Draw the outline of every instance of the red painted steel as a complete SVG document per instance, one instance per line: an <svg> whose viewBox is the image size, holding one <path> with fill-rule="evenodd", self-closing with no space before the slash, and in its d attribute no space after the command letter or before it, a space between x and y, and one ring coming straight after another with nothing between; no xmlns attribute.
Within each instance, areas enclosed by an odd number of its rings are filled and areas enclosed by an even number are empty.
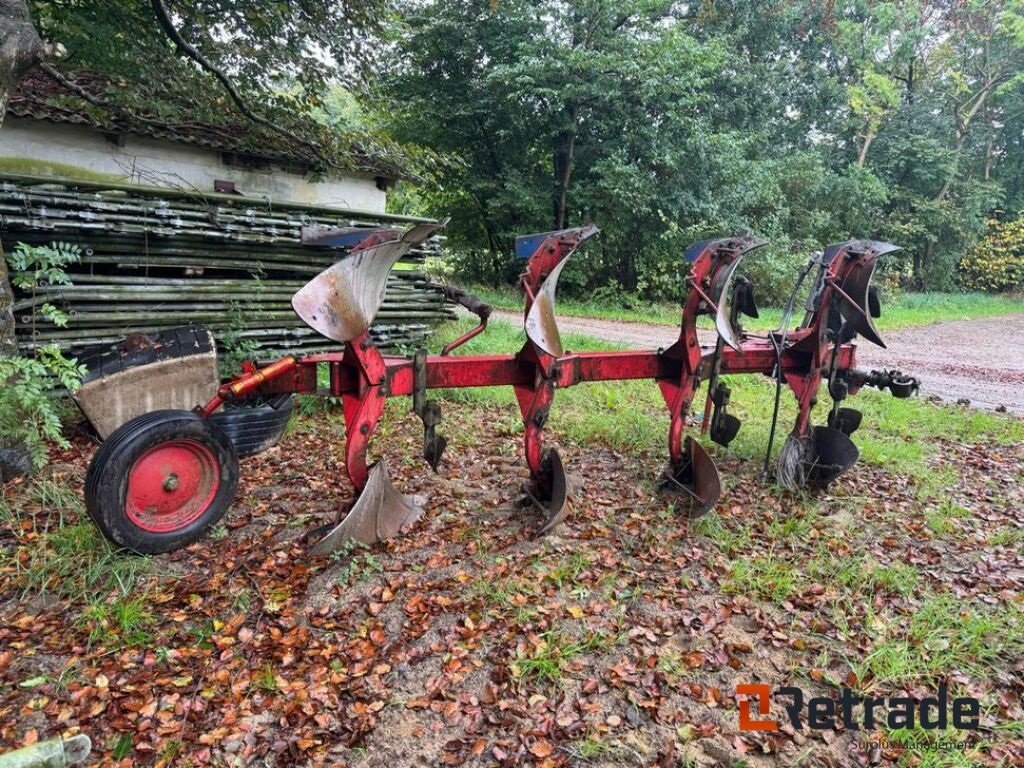
<svg viewBox="0 0 1024 768"><path fill-rule="evenodd" d="M199 518L207 509L215 496L220 484L220 468L216 458L207 446L195 440L181 439L159 444L150 449L135 461L128 475L125 509L126 516L141 529L156 533L166 533L184 528Z"/></svg>
<svg viewBox="0 0 1024 768"><path fill-rule="evenodd" d="M688 293L682 311L678 338L668 349L655 351L569 352L555 356L545 349L560 350L553 312L553 284L542 291L551 306L536 315L523 348L517 354L452 357L445 353L482 330L487 321L447 346L442 354L420 358L383 356L366 333L345 343L342 351L281 360L243 375L226 386L201 410L208 416L226 400L240 400L255 393L318 393L318 370L330 370L328 394L343 399L346 432L345 465L358 492L365 487L369 476L366 450L382 416L387 398L419 394L423 389L513 386L524 425L524 448L531 478L529 493L543 505L565 495L560 459L544 448L544 430L557 390L589 382L645 379L657 382L669 411L669 477L695 497L699 510L707 510L718 496L718 475L709 457L685 441L686 422L697 388L711 377L716 359L720 374L780 375L796 396L799 411L793 434L804 437L811 430L810 415L823 380L838 371L853 394L869 377L855 370L856 346L850 343L837 345L830 339L829 315L840 302L852 304L851 311L865 317L860 326L871 329L865 310L842 286L854 285L856 295L865 294L877 252L871 248L893 246L857 241L830 248L811 319L784 339L740 337L739 328L731 328L729 344L703 348L698 342L696 326L698 315L715 315L726 300L731 277L744 253L763 244L753 238L742 237L703 242L689 251ZM521 274L526 318L547 277L556 278L561 265L596 229L579 228L545 235ZM565 510L548 509L552 520L560 519ZM694 489L707 489L704 499Z"/></svg>

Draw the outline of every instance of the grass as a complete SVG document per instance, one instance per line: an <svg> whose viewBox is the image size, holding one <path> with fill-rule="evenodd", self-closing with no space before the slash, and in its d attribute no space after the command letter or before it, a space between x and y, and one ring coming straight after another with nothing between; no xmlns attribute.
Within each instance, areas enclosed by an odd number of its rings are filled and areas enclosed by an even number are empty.
<svg viewBox="0 0 1024 768"><path fill-rule="evenodd" d="M515 659L510 665L513 677L522 682L538 684L553 684L561 680L572 660L589 649L586 644L573 641L561 633L549 632L541 636L539 642L531 647L519 650Z"/></svg>
<svg viewBox="0 0 1024 768"><path fill-rule="evenodd" d="M104 538L86 516L79 491L68 484L45 478L36 478L23 490L23 497L16 501L0 489L0 522L15 535L15 546L0 551L0 565L10 566L16 584L25 595L49 592L64 598L94 599L112 592L122 596L130 593L150 569L150 559L120 552Z"/></svg>
<svg viewBox="0 0 1024 768"><path fill-rule="evenodd" d="M383 567L373 552L365 545L355 541L347 541L331 554L331 560L339 565L336 579L336 583L347 586L353 583L364 582L383 571Z"/></svg>
<svg viewBox="0 0 1024 768"><path fill-rule="evenodd" d="M591 556L585 551L579 550L563 558L552 567L546 562L538 562L535 567L542 579L561 589L565 586L571 586L575 585L580 576L589 565Z"/></svg>
<svg viewBox="0 0 1024 768"><path fill-rule="evenodd" d="M959 530L961 526L956 522L970 517L970 511L955 504L948 498L941 499L937 508L925 511L925 523L928 529L934 534L947 537Z"/></svg>
<svg viewBox="0 0 1024 768"><path fill-rule="evenodd" d="M89 646L126 647L148 645L153 642L152 630L157 622L156 616L149 610L149 600L146 595L133 598L120 597L110 600L95 600L86 607L78 623L88 629Z"/></svg>
<svg viewBox="0 0 1024 768"><path fill-rule="evenodd" d="M272 664L267 661L252 678L252 685L257 689L269 693L276 693L279 689L278 676Z"/></svg>
<svg viewBox="0 0 1024 768"><path fill-rule="evenodd" d="M882 297L882 316L875 321L880 330L933 324L937 322L996 316L1021 312L1021 297L1013 295L994 295L978 293L901 292L894 295ZM558 297L558 311L561 316L623 320L652 324L679 325L682 304L674 302L649 302L634 296L624 295L618 304L611 306L606 302ZM470 290L494 307L508 311L521 311L523 306L522 298L518 289L475 286ZM762 307L756 319L744 318L744 326L751 330L768 330L778 326L782 313L780 307Z"/></svg>
<svg viewBox="0 0 1024 768"><path fill-rule="evenodd" d="M1024 650L1024 607L1014 604L1005 604L996 608L978 603L967 602L950 594L935 594L926 598L911 615L894 617L882 631L874 646L862 660L854 663L854 670L863 690L868 693L878 688L897 689L916 682L950 675L957 671L976 676L984 676L1000 662L1017 658Z"/></svg>
<svg viewBox="0 0 1024 768"><path fill-rule="evenodd" d="M1011 546L1024 542L1024 527L1018 527L1004 526L991 538L990 543L996 546Z"/></svg>
<svg viewBox="0 0 1024 768"><path fill-rule="evenodd" d="M704 536L711 540L726 556L731 557L748 548L752 541L750 525L728 526L717 512L713 511L690 523L690 532L697 535Z"/></svg>
<svg viewBox="0 0 1024 768"><path fill-rule="evenodd" d="M913 594L918 584L919 575L915 567L904 563L882 565L869 556L860 555L840 559L831 573L823 576L832 576L841 584L855 594L864 596L871 595L879 589L894 593L905 598Z"/></svg>
<svg viewBox="0 0 1024 768"><path fill-rule="evenodd" d="M613 746L605 742L592 738L586 738L575 743L570 747L570 751L573 756L579 760L586 761L592 760L615 751Z"/></svg>
<svg viewBox="0 0 1024 768"><path fill-rule="evenodd" d="M750 596L758 596L776 602L781 602L795 594L800 583L800 576L792 564L771 554L751 558L734 560L729 573L722 583L722 589L727 594L740 594Z"/></svg>

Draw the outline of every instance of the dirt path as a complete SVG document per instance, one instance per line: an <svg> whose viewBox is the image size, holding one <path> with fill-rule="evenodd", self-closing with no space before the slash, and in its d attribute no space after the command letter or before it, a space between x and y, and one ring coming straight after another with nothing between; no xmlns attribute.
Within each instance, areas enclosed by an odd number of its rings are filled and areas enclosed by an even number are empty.
<svg viewBox="0 0 1024 768"><path fill-rule="evenodd" d="M990 410L1003 405L1010 411L1024 414L1024 313L1012 315L950 322L883 332L888 349L882 349L862 341L858 346L858 366L865 369L888 367L916 376L922 381L921 396L955 402L966 397L974 407ZM563 332L581 334L640 347L666 347L676 338L676 328L669 326L589 318L559 317L559 325ZM519 313L497 312L495 316L514 325L522 322ZM714 343L713 333L702 333L702 343Z"/></svg>

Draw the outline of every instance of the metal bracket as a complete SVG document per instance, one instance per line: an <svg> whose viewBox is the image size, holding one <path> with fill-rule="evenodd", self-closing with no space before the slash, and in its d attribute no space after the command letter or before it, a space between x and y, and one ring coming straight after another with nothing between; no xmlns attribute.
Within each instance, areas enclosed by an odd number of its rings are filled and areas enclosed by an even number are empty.
<svg viewBox="0 0 1024 768"><path fill-rule="evenodd" d="M436 429L441 422L442 414L440 403L435 400L426 400L427 378L427 349L421 348L414 353L412 362L413 374L413 410L424 424L423 457L436 473L448 440L443 436L437 434Z"/></svg>

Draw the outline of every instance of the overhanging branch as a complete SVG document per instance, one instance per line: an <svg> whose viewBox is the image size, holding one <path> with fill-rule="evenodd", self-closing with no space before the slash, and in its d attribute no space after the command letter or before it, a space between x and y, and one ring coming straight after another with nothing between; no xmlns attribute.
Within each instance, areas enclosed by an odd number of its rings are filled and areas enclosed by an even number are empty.
<svg viewBox="0 0 1024 768"><path fill-rule="evenodd" d="M43 62L38 66L44 73L86 102L98 108L121 114L131 120L171 131L190 126L186 123L175 123L154 119L116 103L105 100L91 93L78 83L64 75L49 63ZM208 130L211 126L205 126Z"/></svg>
<svg viewBox="0 0 1024 768"><path fill-rule="evenodd" d="M193 61L218 80L230 96L236 107L246 118L285 137L290 141L297 141L310 150L324 164L336 167L338 165L325 157L319 145L302 137L251 109L227 75L194 46L186 40L175 26L165 5L161 0L150 0L156 18L162 30L175 45L179 53Z"/></svg>

